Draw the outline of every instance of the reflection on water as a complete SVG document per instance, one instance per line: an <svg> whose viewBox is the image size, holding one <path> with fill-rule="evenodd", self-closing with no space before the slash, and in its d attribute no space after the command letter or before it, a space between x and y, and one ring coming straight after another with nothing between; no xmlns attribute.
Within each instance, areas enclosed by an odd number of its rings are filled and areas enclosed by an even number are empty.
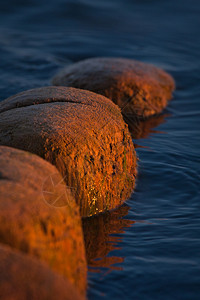
<svg viewBox="0 0 200 300"><path fill-rule="evenodd" d="M145 120L141 120L138 118L132 115L125 114L124 117L125 122L128 124L129 128L129 130L133 138L136 139L146 138L152 133L161 133L160 131L154 130L153 129L161 124L165 123L165 118L169 116L169 114L168 114L164 113L166 114L161 114L154 116L151 117Z"/></svg>
<svg viewBox="0 0 200 300"><path fill-rule="evenodd" d="M124 258L116 256L108 256L111 251L119 249L119 244L123 237L116 235L123 233L125 228L129 227L136 222L124 218L128 213L130 207L124 204L124 205L118 208L117 210L96 216L88 218L83 218L83 227L88 265L91 271L96 272L100 272L103 270L99 268L107 268L111 270L120 270L123 268L115 266L115 264L123 262Z"/></svg>

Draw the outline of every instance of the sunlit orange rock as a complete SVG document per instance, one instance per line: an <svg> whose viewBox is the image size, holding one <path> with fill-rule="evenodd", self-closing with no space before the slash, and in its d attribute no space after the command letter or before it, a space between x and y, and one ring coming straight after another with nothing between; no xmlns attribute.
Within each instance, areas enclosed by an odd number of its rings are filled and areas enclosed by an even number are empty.
<svg viewBox="0 0 200 300"><path fill-rule="evenodd" d="M47 263L52 269L65 276L83 295L86 290L86 264L84 244L80 217L77 205L69 190L66 187L62 177L54 166L37 156L27 152L4 146L0 146L0 242L39 258Z"/></svg>
<svg viewBox="0 0 200 300"><path fill-rule="evenodd" d="M129 59L117 58L92 58L67 66L66 68L53 78L52 83L58 86L69 86L92 91L103 95L113 100L121 109L124 116L131 114L141 118L145 118L161 112L171 98L175 86L173 78L168 74L162 70L150 64L140 62Z"/></svg>
<svg viewBox="0 0 200 300"><path fill-rule="evenodd" d="M88 216L96 214L103 211L115 208L124 202L130 195L135 185L136 169L136 155L130 134L118 107L111 101L105 97L91 92L72 88L60 87L46 87L27 91L11 97L0 103L0 144L11 146L32 152L44 158L56 166L63 176L67 185L71 187L76 200L79 205L82 216Z"/></svg>
<svg viewBox="0 0 200 300"><path fill-rule="evenodd" d="M19 252L4 245L0 244L0 298L3 300L52 300L58 299L61 300L80 300L85 298L79 295L75 288L69 283L69 281L60 275L54 272L45 264L40 261L25 254Z"/></svg>

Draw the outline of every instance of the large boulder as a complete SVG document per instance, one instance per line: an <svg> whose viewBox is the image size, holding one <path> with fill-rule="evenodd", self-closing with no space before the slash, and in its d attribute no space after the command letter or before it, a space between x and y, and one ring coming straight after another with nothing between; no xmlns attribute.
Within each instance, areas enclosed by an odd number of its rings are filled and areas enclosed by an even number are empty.
<svg viewBox="0 0 200 300"><path fill-rule="evenodd" d="M161 112L171 98L175 86L173 78L168 74L162 70L150 64L144 63L129 59L117 58L91 58L68 66L55 76L52 81L53 85L74 87L92 91L103 95L113 100L121 109L123 115L128 119L128 123L134 122L134 116L142 119Z"/></svg>
<svg viewBox="0 0 200 300"><path fill-rule="evenodd" d="M122 204L130 195L135 185L136 169L136 155L130 134L126 125L123 120L120 110L114 103L105 97L91 92L72 88L60 87L46 87L32 90L18 94L3 101L0 105L0 144L11 146L37 154L55 165L64 177L66 183L71 189L76 200L79 205L82 216L90 216L106 210L113 209Z"/></svg>
<svg viewBox="0 0 200 300"><path fill-rule="evenodd" d="M0 245L0 298L3 300L52 300L58 299L61 300L80 300L85 298L79 295L75 288L69 283L69 281L60 275L54 272L45 264L36 259L29 256L21 253L4 245Z"/></svg>
<svg viewBox="0 0 200 300"><path fill-rule="evenodd" d="M83 295L86 290L86 265L85 252L81 221L79 211L74 199L69 191L63 183L63 179L55 167L46 161L37 156L27 152L3 146L0 146L0 242L9 245L14 248L39 258L47 263L50 267L66 277Z"/></svg>

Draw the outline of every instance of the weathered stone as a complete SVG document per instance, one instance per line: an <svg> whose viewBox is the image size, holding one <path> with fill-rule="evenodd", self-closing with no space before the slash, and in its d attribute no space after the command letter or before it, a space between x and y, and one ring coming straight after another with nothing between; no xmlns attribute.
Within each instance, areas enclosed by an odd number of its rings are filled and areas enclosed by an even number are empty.
<svg viewBox="0 0 200 300"><path fill-rule="evenodd" d="M0 146L0 242L35 256L48 263L50 267L66 277L83 294L86 290L86 264L85 253L81 222L79 211L74 199L65 185L62 177L54 166L37 156L27 152L12 148Z"/></svg>
<svg viewBox="0 0 200 300"><path fill-rule="evenodd" d="M60 275L54 272L45 264L36 259L29 256L21 253L4 245L0 245L0 298L3 300L52 300L58 299L61 300L80 300L85 298L79 295L75 288L69 283L69 281Z"/></svg>
<svg viewBox="0 0 200 300"><path fill-rule="evenodd" d="M166 106L169 100L172 96L172 92L175 86L173 78L168 74L162 70L150 64L140 62L128 59L116 58L92 58L68 66L51 80L53 85L62 86L69 86L92 91L103 95L113 100L121 109L123 115L134 115L140 118L145 118L161 112ZM128 122L132 122L130 118Z"/></svg>
<svg viewBox="0 0 200 300"><path fill-rule="evenodd" d="M32 152L44 158L56 166L63 176L67 185L71 187L77 202L79 205L82 216L89 216L107 210L115 208L123 203L130 195L135 185L136 167L136 156L131 137L126 124L124 122L119 108L110 100L100 95L87 91L72 88L60 87L45 87L24 92L7 99L0 104L0 144L11 146Z"/></svg>

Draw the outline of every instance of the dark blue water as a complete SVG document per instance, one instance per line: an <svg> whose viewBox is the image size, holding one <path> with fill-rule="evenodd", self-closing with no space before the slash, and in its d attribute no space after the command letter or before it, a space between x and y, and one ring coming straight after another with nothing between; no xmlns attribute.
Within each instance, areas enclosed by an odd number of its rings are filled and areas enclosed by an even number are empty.
<svg viewBox="0 0 200 300"><path fill-rule="evenodd" d="M85 234L89 267L89 283L88 296L90 300L119 298L132 299L171 299L200 299L200 123L200 0L194 0L92 0L59 0L55 1L37 0L0 0L0 100L21 91L40 86L49 85L50 79L58 70L66 64L90 57L103 56L118 56L132 58L151 63L163 68L175 77L177 88L171 101L164 115L145 124L140 139L135 140L139 157L139 175L135 192L125 206L113 213L85 223ZM90 228L90 237L88 237L88 228Z"/></svg>

